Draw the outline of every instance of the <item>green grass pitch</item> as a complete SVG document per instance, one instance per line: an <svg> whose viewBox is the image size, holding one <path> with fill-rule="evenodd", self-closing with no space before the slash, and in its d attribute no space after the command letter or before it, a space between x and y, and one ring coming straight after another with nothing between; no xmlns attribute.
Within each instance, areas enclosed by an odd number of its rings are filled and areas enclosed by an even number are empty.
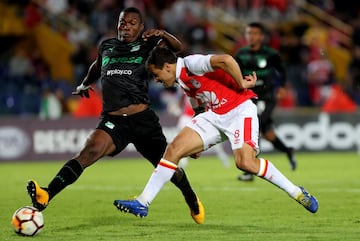
<svg viewBox="0 0 360 241"><path fill-rule="evenodd" d="M360 157L357 153L297 153L298 169L294 172L290 170L285 155L279 154L263 154L262 156L272 161L293 183L306 187L319 200L319 211L315 214L311 214L289 197L284 192L267 182L258 178L254 182L244 183L236 180L240 172L233 166L229 169L224 168L216 158L204 156L197 160L191 160L186 170L191 183L204 204L206 212L205 224L197 225L192 221L187 207L180 192L170 183L165 186L150 207L148 216L142 219L118 211L113 205L113 199L123 199L140 194L153 169L148 162L140 159L102 160L87 169L78 181L56 196L44 212L45 226L42 232L31 240L88 240L120 240L127 241L146 240L187 241L191 240L202 241L241 241L311 241L343 241L360 240ZM17 208L31 204L25 190L27 180L33 178L43 185L47 184L65 162L0 163L0 240L24 240L29 238L21 237L14 233L10 224L11 216Z"/></svg>

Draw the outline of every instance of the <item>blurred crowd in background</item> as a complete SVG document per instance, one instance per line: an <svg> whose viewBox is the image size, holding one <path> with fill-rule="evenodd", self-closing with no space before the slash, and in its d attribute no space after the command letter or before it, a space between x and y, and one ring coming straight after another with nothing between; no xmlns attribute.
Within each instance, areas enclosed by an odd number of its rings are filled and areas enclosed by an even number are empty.
<svg viewBox="0 0 360 241"><path fill-rule="evenodd" d="M279 102L279 108L321 108L326 105L335 111L355 111L360 104L360 2L347 0L322 0L302 1L280 0L226 0L222 1L210 0L199 1L191 0L73 0L7 0L0 4L0 12L21 22L19 26L14 24L6 30L6 17L0 19L0 84L0 116L27 115L37 115L43 119L55 119L68 114L80 117L98 116L101 110L101 92L98 84L90 100L82 100L71 93L87 73L87 69L97 56L97 47L102 38L115 37L118 16L122 8L132 6L139 8L144 15L145 27L165 29L179 38L186 45L181 55L193 53L225 53L234 54L237 49L246 44L243 35L244 26L249 22L256 21L262 22L268 29L266 43L279 51L286 67L288 96ZM174 89L167 90L151 82L149 91L155 109L159 112L169 110L169 103L176 103L179 96ZM37 33L50 34L39 29L40 25L49 29L54 39L61 38L71 50L65 62L61 57L63 52L59 46L53 48L51 43L41 42L45 37L36 38L28 33L36 29ZM62 67L68 60L71 71L71 76L61 75L65 72ZM318 16L309 13L318 11ZM218 38L221 31L223 39ZM48 58L49 52L54 53Z"/></svg>

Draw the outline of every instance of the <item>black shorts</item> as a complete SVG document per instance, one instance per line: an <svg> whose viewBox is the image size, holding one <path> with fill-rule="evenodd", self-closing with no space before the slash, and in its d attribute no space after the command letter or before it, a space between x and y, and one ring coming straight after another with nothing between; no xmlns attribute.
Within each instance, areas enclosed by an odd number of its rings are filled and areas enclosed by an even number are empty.
<svg viewBox="0 0 360 241"><path fill-rule="evenodd" d="M124 150L129 143L133 143L139 153L151 162L155 167L163 155L167 145L166 138L163 133L162 128L159 122L159 118L153 110L149 108L147 110L128 116L124 116L104 115L96 129L101 129L108 133L111 137L117 149L110 156L114 156Z"/></svg>

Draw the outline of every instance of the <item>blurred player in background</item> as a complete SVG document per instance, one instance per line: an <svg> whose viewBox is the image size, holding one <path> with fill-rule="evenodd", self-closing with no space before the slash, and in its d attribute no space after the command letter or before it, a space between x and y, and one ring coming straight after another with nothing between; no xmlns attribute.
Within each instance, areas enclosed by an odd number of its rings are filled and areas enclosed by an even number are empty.
<svg viewBox="0 0 360 241"><path fill-rule="evenodd" d="M163 47L156 47L150 54L146 66L153 75L156 82L160 82L166 87L170 87L178 83L185 92L191 99L191 104L194 110L206 103L206 111L195 116L167 147L164 154L141 194L134 200L115 200L121 210L135 214L148 212L148 207L166 182L170 180L177 167L179 160L183 157L201 152L216 144L226 140L230 141L237 168L260 177L266 180L285 191L288 195L299 203L310 212L315 213L318 208L318 201L303 188L295 185L289 180L268 160L255 157L259 151L258 141L259 135L259 124L256 105L250 100L257 95L250 89L256 84L256 72L243 78L238 63L229 55L191 55L184 58L177 58L173 52Z"/></svg>
<svg viewBox="0 0 360 241"><path fill-rule="evenodd" d="M117 38L107 39L100 44L98 57L90 67L87 74L82 83L73 94L89 98L90 85L101 78L103 104L101 120L97 127L88 138L82 150L62 167L46 188L38 185L36 181L30 180L27 187L28 192L35 207L41 210L46 208L50 200L67 186L75 182L87 167L91 165L104 156L114 156L121 152L129 143L133 143L136 148L153 166L157 165L165 150L167 143L157 116L153 110L149 108L148 85L149 77L144 66L145 61L150 51L157 45L165 45L178 52L183 46L175 37L163 30L151 29L146 31L141 35L144 29L144 24L140 11L135 8L125 8L120 14L117 28L118 32ZM192 189L184 172L181 168L177 168L171 180L181 191L191 211L192 218L198 223L202 223L204 217L202 204ZM124 175L129 175L129 171L125 171Z"/></svg>
<svg viewBox="0 0 360 241"><path fill-rule="evenodd" d="M260 124L260 129L262 136L274 146L279 151L286 153L288 159L292 170L296 169L297 164L294 156L294 152L293 148L287 147L282 140L277 137L274 129L272 116L278 100L284 98L286 94L285 84L286 80L284 67L279 54L276 50L269 47L264 44L265 32L265 28L261 23L253 22L248 25L245 30L245 37L248 45L243 47L238 50L234 57L240 66L243 75L248 75L255 71L258 79L255 87L251 89L257 94L258 98L255 102L257 106ZM245 173L237 178L242 181L252 181L254 177L251 173Z"/></svg>

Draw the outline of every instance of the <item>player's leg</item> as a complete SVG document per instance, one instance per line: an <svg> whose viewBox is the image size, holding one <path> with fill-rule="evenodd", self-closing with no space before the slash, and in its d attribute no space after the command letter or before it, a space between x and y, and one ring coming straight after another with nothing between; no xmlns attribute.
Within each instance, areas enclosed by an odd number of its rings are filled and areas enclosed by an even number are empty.
<svg viewBox="0 0 360 241"><path fill-rule="evenodd" d="M134 144L136 148L145 158L151 162L154 167L156 167L163 156L167 145L166 137L164 135L158 118L154 112L150 111L145 113L147 117L142 117L137 120L133 120L133 123L137 121L139 122L138 125L134 126L133 129L139 129L139 133L138 137L134 138ZM181 191L185 197L186 200L196 201L196 196L185 174L184 170L178 168L175 173L171 180ZM144 125L144 120L148 123ZM133 135L136 136L136 134Z"/></svg>
<svg viewBox="0 0 360 241"><path fill-rule="evenodd" d="M318 207L317 200L304 189L295 185L280 172L269 160L265 160L261 158L256 158L256 156L259 152L258 138L259 134L259 123L255 105L251 102L244 102L229 114L228 118L232 120L232 125L231 123L227 129L225 125L224 128L228 137L232 147L236 164L239 169L249 173L254 174L270 182L285 191L290 196L303 205L309 212L316 212Z"/></svg>
<svg viewBox="0 0 360 241"><path fill-rule="evenodd" d="M188 123L187 127L184 128L167 147L163 157L152 174L141 195L135 200L115 200L119 204L121 209L131 212L131 205L140 205L147 208L165 183L171 179L177 169L177 165L181 157L188 156L198 153L221 141L221 135L217 128L212 125L210 119L212 118L216 118L215 114L211 112L205 112L194 117L196 120L196 124L193 122ZM204 221L204 210L202 204L198 200L200 210L199 215L192 214L193 219L199 224Z"/></svg>
<svg viewBox="0 0 360 241"><path fill-rule="evenodd" d="M241 149L234 149L234 155L237 167L241 170L257 175L265 179L279 187L288 193L290 196L295 197L300 190L300 189L289 181L270 161L255 157L256 153L253 147L245 143L244 143Z"/></svg>
<svg viewBox="0 0 360 241"><path fill-rule="evenodd" d="M266 180L285 191L288 195L294 199L302 205L309 211L313 213L317 211L318 207L318 203L315 197L311 196L305 189L294 184L287 178L274 166L271 161L260 158L255 158L255 151L250 145L244 144L242 148L234 150L235 159L238 168L249 173L254 174Z"/></svg>
<svg viewBox="0 0 360 241"><path fill-rule="evenodd" d="M156 148L159 149L154 140L150 140L142 145L136 145L137 149L156 166L156 168L149 180L142 194L138 196L136 201L132 200L127 201L125 200L115 200L114 204L119 210L129 212L137 216L143 217L147 215L147 208L166 182L170 181L176 185L181 191L190 209L191 215L195 222L201 224L204 220L204 209L202 204L192 188L183 169L177 167L177 163L183 154L180 153L180 150L175 153L172 149L179 144L175 144L173 145L169 144L166 150L171 152L167 155L175 155L171 158L167 157L172 160L166 160L166 157L161 158L161 155L155 162L154 155ZM181 137L180 143L184 142Z"/></svg>
<svg viewBox="0 0 360 241"><path fill-rule="evenodd" d="M275 133L274 129L271 127L270 127L264 132L263 133L264 138L270 142L271 142L274 147L278 150L282 152L286 153L288 159L292 170L295 170L297 166L297 163L295 158L294 149L290 147L287 147L283 142Z"/></svg>
<svg viewBox="0 0 360 241"><path fill-rule="evenodd" d="M120 205L121 209L132 213L131 210L133 205L140 205L147 208L151 203L166 182L175 177L174 174L177 169L177 165L181 157L187 156L201 152L205 148L220 141L220 134L218 130L207 121L204 117L207 113L203 113L195 117L197 119L196 124L192 123L187 124L191 127L185 127L167 147L163 157L152 174L142 193L138 196L136 200L116 200ZM197 216L195 213L191 212L193 219L200 224L204 222L204 216L205 214L204 209L200 201L198 199L199 209L199 213Z"/></svg>
<svg viewBox="0 0 360 241"><path fill-rule="evenodd" d="M160 125L158 116L150 109L139 114L131 119L132 140L138 152L142 154L145 158L151 162L154 167L157 166L164 153L167 146L166 138L163 133L161 125ZM177 168L171 180L181 191L192 213L196 215L200 213L199 205L200 206L198 197L193 190L183 169ZM140 213L139 216L146 216L147 214L145 211L140 209ZM121 209L121 205L120 207L115 199L114 203L117 208ZM192 215L193 219L195 217Z"/></svg>
<svg viewBox="0 0 360 241"><path fill-rule="evenodd" d="M259 120L260 130L266 140L272 143L273 146L278 150L287 154L291 169L294 170L296 169L296 161L293 148L288 147L284 144L282 140L277 137L274 130L273 124L272 114L277 102L271 101L266 102L262 101L257 101L257 108L259 116ZM241 181L250 181L254 180L253 174L245 172L237 178Z"/></svg>
<svg viewBox="0 0 360 241"><path fill-rule="evenodd" d="M294 152L293 148L286 146L284 142L277 136L274 130L274 126L273 117L272 119L273 112L276 106L276 102L274 101L268 101L265 103L265 107L264 109L260 114L260 130L266 140L272 143L273 146L278 150L286 154L288 158L290 165L291 169L294 170L296 169L296 164L297 164L294 156Z"/></svg>
<svg viewBox="0 0 360 241"><path fill-rule="evenodd" d="M177 127L179 133L185 126L186 126L186 124L190 122L192 118L192 115L189 115L185 113L182 113L178 120L176 127ZM189 163L188 157L184 157L182 158L181 158L178 164L179 167L183 168L183 169L187 167Z"/></svg>
<svg viewBox="0 0 360 241"><path fill-rule="evenodd" d="M258 141L259 131L259 124L255 107L252 103L248 102L241 105L238 109L241 113L233 113L237 119L233 117L235 124L227 130L230 133L234 133L233 135L229 134L228 137L230 141L234 154L236 165L239 169L249 173L254 174L268 181L285 191L290 196L300 203L308 210L311 212L316 212L318 207L317 200L309 194L303 189L295 185L288 179L268 160L256 157L259 151Z"/></svg>
<svg viewBox="0 0 360 241"><path fill-rule="evenodd" d="M154 167L156 167L161 159L165 151L167 144L165 136L160 131L159 134L153 136L148 138L142 138L142 140L135 143L136 148L145 158L151 162ZM171 181L176 187L180 189L192 213L199 214L199 207L198 198L196 194L193 190L187 177L184 170L182 168L178 167L175 172L171 179Z"/></svg>
<svg viewBox="0 0 360 241"><path fill-rule="evenodd" d="M27 189L28 193L32 200L33 206L41 210L45 209L51 199L69 185L75 182L79 177L82 173L85 168L91 165L103 156L112 154L116 149L111 137L104 130L96 129L89 137L80 153L70 160L66 162L63 166L50 182L46 188L41 187L35 180L31 180L28 182Z"/></svg>

